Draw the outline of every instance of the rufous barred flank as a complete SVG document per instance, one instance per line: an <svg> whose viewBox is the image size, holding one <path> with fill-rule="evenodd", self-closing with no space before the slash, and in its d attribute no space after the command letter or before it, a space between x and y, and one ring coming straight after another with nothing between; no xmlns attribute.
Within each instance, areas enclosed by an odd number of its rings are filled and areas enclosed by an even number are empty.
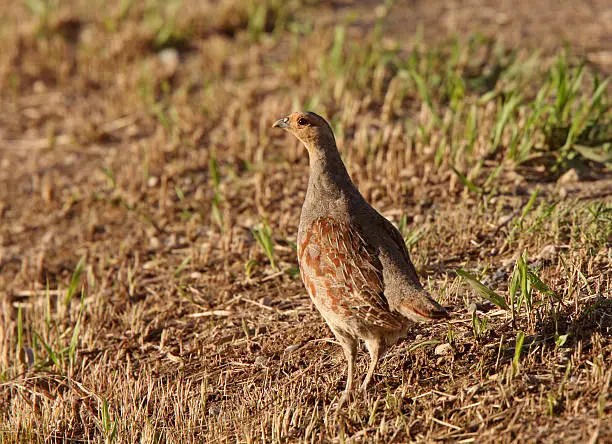
<svg viewBox="0 0 612 444"><path fill-rule="evenodd" d="M372 358L367 374L360 388L365 391L381 358L389 347L405 336L411 322L447 318L448 312L424 290L420 283L403 238L397 229L367 202L353 183L341 159L331 127L325 119L313 112L296 112L277 121L273 126L287 130L296 136L307 148L310 161L310 173L308 187L302 210L298 233L298 258L302 280L310 297L343 348L348 364L348 375L343 401L352 390L358 341L363 339Z"/></svg>

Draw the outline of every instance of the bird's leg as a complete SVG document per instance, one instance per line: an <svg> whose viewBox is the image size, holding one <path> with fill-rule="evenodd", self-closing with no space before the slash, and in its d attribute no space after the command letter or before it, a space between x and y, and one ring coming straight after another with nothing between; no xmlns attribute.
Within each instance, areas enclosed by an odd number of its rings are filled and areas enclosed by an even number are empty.
<svg viewBox="0 0 612 444"><path fill-rule="evenodd" d="M354 371L356 359L357 351L357 341L353 339L350 343L348 342L343 344L343 348L347 362L347 380L344 395L353 391L354 379Z"/></svg>
<svg viewBox="0 0 612 444"><path fill-rule="evenodd" d="M384 354L386 350L386 345L383 338L379 338L371 340L367 340L366 343L371 359L369 368L366 376L360 388L360 391L365 392L372 378L377 365L380 359Z"/></svg>
<svg viewBox="0 0 612 444"><path fill-rule="evenodd" d="M344 354L347 361L347 379L346 386L340 401L340 405L345 402L353 390L354 380L354 372L357 353L358 340L352 336L332 328L333 332L343 348Z"/></svg>

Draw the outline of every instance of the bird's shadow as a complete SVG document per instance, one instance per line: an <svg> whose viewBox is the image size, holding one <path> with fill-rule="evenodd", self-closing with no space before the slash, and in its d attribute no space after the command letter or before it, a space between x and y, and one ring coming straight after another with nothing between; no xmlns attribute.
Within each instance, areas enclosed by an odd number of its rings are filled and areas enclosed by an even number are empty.
<svg viewBox="0 0 612 444"><path fill-rule="evenodd" d="M542 335L548 335L558 333L569 334L570 344L574 344L581 340L583 344L589 343L593 335L598 332L605 337L610 337L612 334L612 299L600 295L581 307L580 311L576 311L572 307L566 306L558 311L549 310L548 315L542 322L539 333Z"/></svg>
<svg viewBox="0 0 612 444"><path fill-rule="evenodd" d="M568 304L558 309L550 308L541 314L540 319L536 321L536 330L533 335L525 336L522 348L527 349L538 344L547 344L566 349L575 349L580 344L582 350L588 350L591 346L593 336L598 333L605 338L612 336L612 299L599 295L577 310ZM502 352L502 361L511 361L515 353L515 346L505 348Z"/></svg>

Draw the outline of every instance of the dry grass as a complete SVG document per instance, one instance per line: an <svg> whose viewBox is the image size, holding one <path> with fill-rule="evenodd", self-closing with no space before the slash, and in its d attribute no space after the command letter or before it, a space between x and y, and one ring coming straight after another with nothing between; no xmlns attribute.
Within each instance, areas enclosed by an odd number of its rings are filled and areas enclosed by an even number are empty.
<svg viewBox="0 0 612 444"><path fill-rule="evenodd" d="M331 6L312 1L116 2L92 7L86 2L29 1L1 5L7 20L0 29L0 435L2 441L190 442L197 441L609 441L612 437L612 283L611 116L605 46L586 45L582 27L568 25L567 33L580 33L579 55L560 51L554 41L539 55L530 50L539 35L509 48L477 34L458 40L420 38L398 39L412 10L401 4L351 19L351 13L373 5L354 2ZM299 282L294 242L308 174L306 154L297 142L270 130L271 122L293 110L308 108L330 117L349 171L366 197L403 230L422 281L455 316L449 323L419 326L384 359L368 395L351 403L337 417L335 406L345 378L343 355ZM492 304L454 272L467 269L509 305L508 310ZM606 27L589 26L593 43L606 40ZM458 18L461 30L468 22L467 7ZM503 29L517 26L508 10Z"/></svg>

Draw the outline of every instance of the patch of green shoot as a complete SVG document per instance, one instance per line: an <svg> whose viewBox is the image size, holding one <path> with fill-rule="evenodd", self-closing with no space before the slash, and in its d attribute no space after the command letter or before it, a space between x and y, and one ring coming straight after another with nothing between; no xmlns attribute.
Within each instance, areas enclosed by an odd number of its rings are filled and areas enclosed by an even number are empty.
<svg viewBox="0 0 612 444"><path fill-rule="evenodd" d="M213 220L223 234L225 232L225 228L223 215L220 208L221 203L221 199L218 195L214 195L211 204L211 208L212 216Z"/></svg>
<svg viewBox="0 0 612 444"><path fill-rule="evenodd" d="M245 274L248 280L249 279L251 278L256 266L260 265L259 264L258 260L253 259L249 259L245 264Z"/></svg>
<svg viewBox="0 0 612 444"><path fill-rule="evenodd" d="M534 206L540 192L539 188L536 188L520 214L517 219L513 221L512 226L507 235L504 243L504 247L512 242L520 232L524 230L524 226L523 224L526 217L530 212ZM554 206L550 211L554 210Z"/></svg>
<svg viewBox="0 0 612 444"><path fill-rule="evenodd" d="M418 243L418 241L424 237L426 233L426 229L422 227L413 230L409 230L404 237L406 245L409 250Z"/></svg>
<svg viewBox="0 0 612 444"><path fill-rule="evenodd" d="M522 229L524 219L531 210L538 196L540 191L538 187L532 194L529 200L523 209L523 210L516 224L520 228L518 229Z"/></svg>
<svg viewBox="0 0 612 444"><path fill-rule="evenodd" d="M50 360L56 368L59 373L63 374L62 367L63 369L63 361L61 353L56 353L53 349L37 332L33 332L33 335L36 341L37 342L42 344L48 355Z"/></svg>
<svg viewBox="0 0 612 444"><path fill-rule="evenodd" d="M519 363L522 351L525 335L523 331L518 331L516 340L514 356L512 362L512 375L514 376L518 375L519 371Z"/></svg>
<svg viewBox="0 0 612 444"><path fill-rule="evenodd" d="M447 335L447 341L452 347L455 343L456 337L456 333L451 323L448 324Z"/></svg>
<svg viewBox="0 0 612 444"><path fill-rule="evenodd" d="M479 195L483 193L483 189L480 187L476 185L463 174L454 167L451 167L452 170L459 179L463 185L467 188L472 192Z"/></svg>
<svg viewBox="0 0 612 444"><path fill-rule="evenodd" d="M68 351L68 357L70 365L74 367L76 363L76 355L79 338L81 322L83 314L84 308L85 292L83 288L81 291L81 303L78 316L77 321L74 327L73 332L69 346Z"/></svg>
<svg viewBox="0 0 612 444"><path fill-rule="evenodd" d="M565 397L564 392L565 386L568 380L571 373L572 367L571 360L567 365L562 379L560 384L557 390L551 390L547 395L547 415L552 416L560 414L563 407L563 401Z"/></svg>
<svg viewBox="0 0 612 444"><path fill-rule="evenodd" d="M218 165L215 154L216 153L212 152L211 153L208 166L209 170L210 177L214 186L215 192L217 194L219 193L220 181L220 177Z"/></svg>
<svg viewBox="0 0 612 444"><path fill-rule="evenodd" d="M177 197L182 204L182 209L181 214L180 216L182 221L188 221L192 216L192 211L190 210L188 205L186 201L184 193L181 188L177 185L176 187L175 185L175 192L177 196Z"/></svg>
<svg viewBox="0 0 612 444"><path fill-rule="evenodd" d="M471 303L468 308L468 312L470 313L471 317L471 325L473 334L475 339L479 342L484 338L487 333L488 329L488 321L485 317L481 318L478 316L477 311L478 309L476 303Z"/></svg>
<svg viewBox="0 0 612 444"><path fill-rule="evenodd" d="M79 284L84 265L84 257L81 257L78 262L72 275L70 283L64 299L64 306L68 307L76 291Z"/></svg>
<svg viewBox="0 0 612 444"><path fill-rule="evenodd" d="M300 277L300 271L299 267L290 267L284 270L287 275L292 279L298 279L296 278Z"/></svg>
<svg viewBox="0 0 612 444"><path fill-rule="evenodd" d="M459 269L455 271L459 276L469 283L469 284L476 293L479 296L489 301L500 308L504 309L508 309L508 306L504 298L491 289L480 282L475 276L468 272L462 269Z"/></svg>
<svg viewBox="0 0 612 444"><path fill-rule="evenodd" d="M192 259L192 255L188 255L190 256L185 257L176 269L174 274L175 278L178 278L183 270L188 266Z"/></svg>
<svg viewBox="0 0 612 444"><path fill-rule="evenodd" d="M504 130L515 112L522 99L522 95L513 95L505 101L497 117L492 136L492 144L489 153L494 153L498 150Z"/></svg>
<svg viewBox="0 0 612 444"><path fill-rule="evenodd" d="M210 156L208 168L209 167L210 180L211 180L215 191L211 203L211 209L212 219L219 228L222 234L225 232L225 227L223 215L221 210L221 206L223 201L223 197L220 191L220 180L219 167L214 152Z"/></svg>
<svg viewBox="0 0 612 444"><path fill-rule="evenodd" d="M264 251L273 269L277 271L278 269L274 256L274 242L272 236L272 232L270 227L266 220L263 220L259 227L253 228L251 231L255 239Z"/></svg>
<svg viewBox="0 0 612 444"><path fill-rule="evenodd" d="M117 426L116 422L112 421L108 402L106 398L102 398L101 414L102 430L105 436L105 442L109 443L115 441L117 432Z"/></svg>
<svg viewBox="0 0 612 444"><path fill-rule="evenodd" d="M405 238L407 233L407 217L405 213L401 215L397 228L401 235Z"/></svg>
<svg viewBox="0 0 612 444"><path fill-rule="evenodd" d="M565 333L567 334L560 335L557 333L555 333L555 343L556 347L563 347L566 343L570 335L570 333Z"/></svg>

